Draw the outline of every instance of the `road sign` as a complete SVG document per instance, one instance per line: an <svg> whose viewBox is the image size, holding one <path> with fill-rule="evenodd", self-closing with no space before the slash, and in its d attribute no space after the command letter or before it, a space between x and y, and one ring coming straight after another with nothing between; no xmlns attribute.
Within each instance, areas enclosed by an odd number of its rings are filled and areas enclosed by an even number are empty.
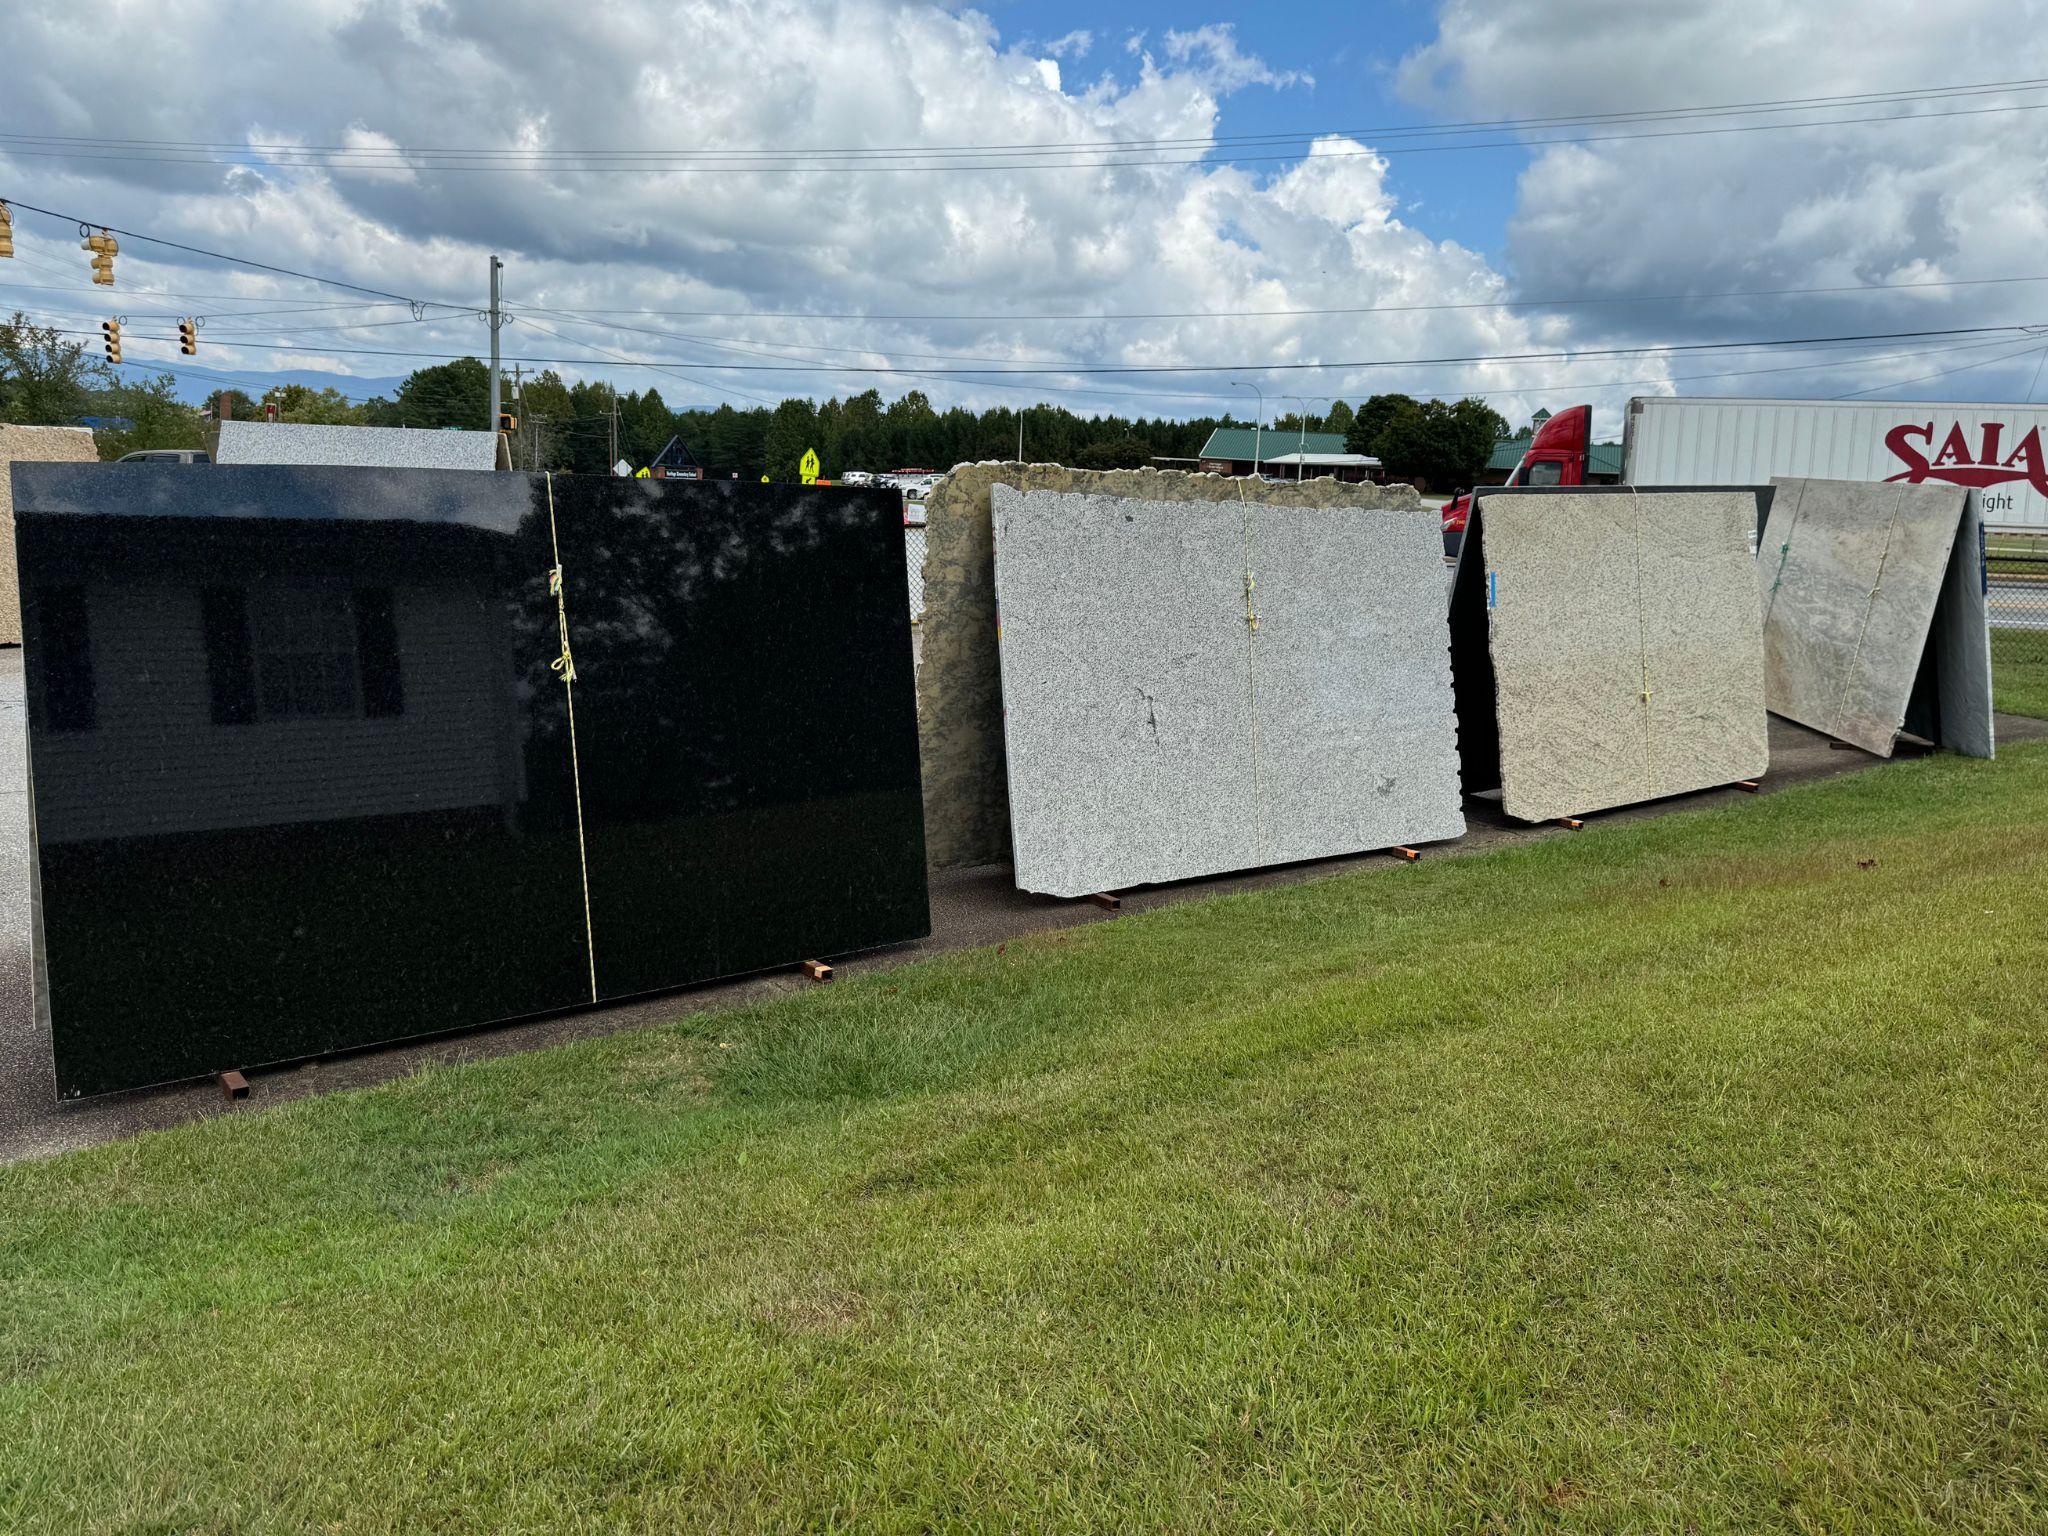
<svg viewBox="0 0 2048 1536"><path fill-rule="evenodd" d="M652 474L651 467L643 467L635 471L634 477L641 479L648 479L652 478Z"/></svg>
<svg viewBox="0 0 2048 1536"><path fill-rule="evenodd" d="M761 483L770 483L770 476L765 473L761 477Z"/></svg>
<svg viewBox="0 0 2048 1536"><path fill-rule="evenodd" d="M632 473L632 467L627 459L621 458L613 467L613 474L618 477L629 477Z"/></svg>
<svg viewBox="0 0 2048 1536"><path fill-rule="evenodd" d="M818 478L820 463L814 450L807 449L800 462L800 475L802 482L807 485L815 484Z"/></svg>

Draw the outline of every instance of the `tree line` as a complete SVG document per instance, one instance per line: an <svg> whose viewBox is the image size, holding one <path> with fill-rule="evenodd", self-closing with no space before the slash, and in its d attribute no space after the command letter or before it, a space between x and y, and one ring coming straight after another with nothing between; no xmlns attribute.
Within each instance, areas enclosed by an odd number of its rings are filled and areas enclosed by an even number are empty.
<svg viewBox="0 0 2048 1536"><path fill-rule="evenodd" d="M850 470L946 469L959 462L1016 458L1021 416L1024 458L1091 469L1137 468L1160 459L1194 461L1217 426L1249 426L1227 414L1181 420L1111 414L1084 416L1052 404L939 409L918 389L885 402L877 389L819 403L794 397L771 406L672 409L655 388L622 392L602 381L565 383L553 369L502 384L503 409L515 416L513 457L516 467L601 475L620 458L643 468L676 441L710 476L795 481L805 451L817 452L823 478L840 479ZM141 449L201 446L206 412L256 420L273 404L281 421L330 425L479 428L489 417L489 369L469 357L416 370L390 395L357 400L332 387L278 384L256 399L236 388L218 391L197 408L178 399L173 375L126 381L87 349L17 314L0 324L0 422L71 425L83 417L115 418L129 425L95 431L102 459ZM1376 394L1354 406L1338 399L1321 415L1286 414L1264 428L1275 454L1290 452L1287 435L1304 431L1342 434L1347 451L1377 456L1387 476L1438 490L1471 484L1508 422L1483 402Z"/></svg>

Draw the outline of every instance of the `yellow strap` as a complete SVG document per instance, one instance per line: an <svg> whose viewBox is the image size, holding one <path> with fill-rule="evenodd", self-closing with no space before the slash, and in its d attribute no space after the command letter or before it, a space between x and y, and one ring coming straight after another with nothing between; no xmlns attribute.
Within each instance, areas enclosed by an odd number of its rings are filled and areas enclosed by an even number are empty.
<svg viewBox="0 0 2048 1536"><path fill-rule="evenodd" d="M591 1002L599 1001L594 956L594 941L586 843L580 785L580 763L577 750L573 689L576 674L570 645L566 606L564 574L560 556L550 470L545 476L550 524L551 549L555 563L549 571L549 592L556 599L561 650L559 655L550 665L564 683L565 691L582 887Z"/></svg>

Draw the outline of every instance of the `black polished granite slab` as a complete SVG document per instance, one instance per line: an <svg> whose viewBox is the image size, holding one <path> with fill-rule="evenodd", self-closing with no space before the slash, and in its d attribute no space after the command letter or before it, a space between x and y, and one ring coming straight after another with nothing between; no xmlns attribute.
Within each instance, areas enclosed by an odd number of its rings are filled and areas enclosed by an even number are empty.
<svg viewBox="0 0 2048 1536"><path fill-rule="evenodd" d="M929 931L900 507L887 491L557 476L530 475L346 468L26 464L13 466L43 960L60 1095L89 1095L511 1019L921 937ZM566 610L575 683L561 681L561 610ZM559 550L562 608L549 586Z"/></svg>

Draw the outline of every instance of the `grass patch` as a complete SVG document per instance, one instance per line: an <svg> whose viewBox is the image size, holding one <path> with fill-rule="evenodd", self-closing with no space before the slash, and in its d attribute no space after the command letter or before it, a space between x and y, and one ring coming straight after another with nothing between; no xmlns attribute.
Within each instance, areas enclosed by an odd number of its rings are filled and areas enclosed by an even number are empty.
<svg viewBox="0 0 2048 1536"><path fill-rule="evenodd" d="M1995 708L2000 711L2048 719L2048 632L1993 628L1991 635ZM2043 591L2044 603L2048 603L2048 591Z"/></svg>
<svg viewBox="0 0 2048 1536"><path fill-rule="evenodd" d="M2039 1530L2048 1473L2048 1007L2040 998L2048 749L2019 748L1992 765L1942 756L1703 813L1172 908L866 977L768 1005L186 1128L0 1173L0 1529L34 1531L505 1531L735 1529Z"/></svg>

